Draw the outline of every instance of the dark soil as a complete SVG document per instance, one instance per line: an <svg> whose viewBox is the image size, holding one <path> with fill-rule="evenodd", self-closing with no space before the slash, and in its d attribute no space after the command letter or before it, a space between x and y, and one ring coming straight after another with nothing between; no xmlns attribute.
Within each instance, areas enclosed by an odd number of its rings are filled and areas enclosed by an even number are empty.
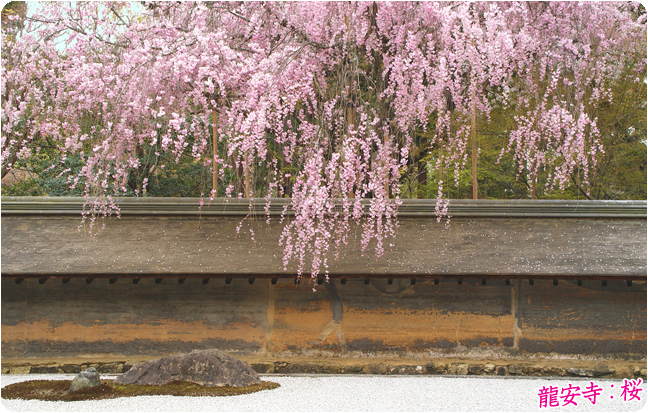
<svg viewBox="0 0 648 413"><path fill-rule="evenodd" d="M257 391L274 389L280 386L279 384L265 381L258 384L246 387L208 387L189 382L173 381L165 385L125 385L117 384L110 380L104 381L98 386L83 389L73 392L68 392L72 380L33 380L12 384L1 388L1 397L5 399L23 399L27 400L34 399L46 401L75 401L109 399L123 397L161 395L184 396L228 396L252 393Z"/></svg>

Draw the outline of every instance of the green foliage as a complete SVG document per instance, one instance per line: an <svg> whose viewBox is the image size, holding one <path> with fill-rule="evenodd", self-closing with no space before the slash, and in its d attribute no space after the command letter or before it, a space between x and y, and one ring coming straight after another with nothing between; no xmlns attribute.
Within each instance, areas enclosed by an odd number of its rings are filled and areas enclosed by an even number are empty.
<svg viewBox="0 0 648 413"><path fill-rule="evenodd" d="M73 174L77 175L83 166L81 159L78 156L68 157L63 163L60 154L54 154L50 151L43 151L25 160L19 160L14 167L19 170L27 171L31 177L25 180L19 180L12 185L2 184L2 196L83 196L84 192L83 182L81 181L75 186L71 188L72 183L68 181L66 170Z"/></svg>
<svg viewBox="0 0 648 413"><path fill-rule="evenodd" d="M538 199L586 199L647 200L646 95L646 69L636 70L642 60L638 57L627 63L626 72L610 85L612 93L610 101L600 103L595 111L601 141L604 151L598 158L598 164L588 177L589 187L584 184L584 171L577 169L572 173L571 184L562 189L548 186L549 174L545 169L536 177L535 194ZM508 131L514 129L515 108L503 108L497 104L497 90L490 96L493 107L489 121L482 116L478 120L478 142L479 152L477 172L479 199L530 199L532 187L528 170L518 170L511 154L501 152L508 146ZM416 147L411 150L412 159L407 170L401 173L401 195L405 198L436 198L438 193L438 180L443 181L443 196L452 199L472 198L472 164L469 156L464 165L436 168L437 161L444 153L441 142L429 148L432 132L417 131L415 141ZM434 113L429 117L428 131L434 130L435 117Z"/></svg>
<svg viewBox="0 0 648 413"><path fill-rule="evenodd" d="M646 96L648 92L646 81L646 66L638 74L635 68L638 64L635 60L634 64L629 63L624 74L623 80L611 85L612 98L610 103L606 102L597 107L597 116L599 120L599 127L605 152L599 158L595 173L591 180L591 196L595 199L647 199L647 183L646 176L647 158L646 154L647 128ZM643 81L634 81L634 79L643 79Z"/></svg>
<svg viewBox="0 0 648 413"><path fill-rule="evenodd" d="M27 7L27 3L23 1L8 1L3 7L1 12L1 16L2 30L5 31L8 29L13 28L21 29L23 26L23 19L26 13ZM14 21L8 19L10 15L17 15L21 18Z"/></svg>
<svg viewBox="0 0 648 413"><path fill-rule="evenodd" d="M211 169L198 162L184 162L180 163L172 163L168 164L163 168L156 168L155 173L150 176L145 196L162 197L200 197L201 194L208 193L211 189Z"/></svg>

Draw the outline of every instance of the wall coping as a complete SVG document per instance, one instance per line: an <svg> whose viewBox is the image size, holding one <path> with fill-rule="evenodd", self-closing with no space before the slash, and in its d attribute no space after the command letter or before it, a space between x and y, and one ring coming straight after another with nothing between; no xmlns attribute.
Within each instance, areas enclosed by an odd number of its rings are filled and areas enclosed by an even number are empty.
<svg viewBox="0 0 648 413"><path fill-rule="evenodd" d="M449 201L449 216L455 217L575 218L624 218L647 219L647 201L554 200L453 200ZM295 215L290 209L291 198L272 198L269 211L265 211L266 199L240 199L216 198L210 202L208 198L204 198L204 204L200 208L200 198L152 198L130 197L115 199L122 216L131 215L230 216L261 215L279 216L285 211L286 216ZM74 215L81 214L84 202L84 197L11 197L5 196L1 198L0 208L2 216L15 215ZM398 217L435 217L436 199L405 199L399 209ZM363 200L366 209L370 200Z"/></svg>

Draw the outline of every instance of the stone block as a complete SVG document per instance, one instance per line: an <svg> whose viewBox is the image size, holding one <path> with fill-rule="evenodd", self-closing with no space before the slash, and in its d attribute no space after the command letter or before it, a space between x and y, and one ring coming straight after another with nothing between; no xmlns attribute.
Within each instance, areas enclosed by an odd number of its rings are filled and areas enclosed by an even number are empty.
<svg viewBox="0 0 648 413"><path fill-rule="evenodd" d="M59 366L59 370L60 370L64 373L69 373L67 374L76 373L80 373L81 369L82 368L78 365L74 364L65 364Z"/></svg>
<svg viewBox="0 0 648 413"><path fill-rule="evenodd" d="M292 363L287 366L283 371L287 373L316 374L323 374L323 370L324 370L322 365L318 363L306 362L302 362L298 363Z"/></svg>
<svg viewBox="0 0 648 413"><path fill-rule="evenodd" d="M471 375L479 375L483 370L483 365L479 364L470 364L467 369L467 373Z"/></svg>
<svg viewBox="0 0 648 413"><path fill-rule="evenodd" d="M445 374L447 371L448 366L447 363L436 362L432 362L430 363L429 363L425 366L427 374Z"/></svg>
<svg viewBox="0 0 648 413"><path fill-rule="evenodd" d="M108 363L99 365L98 369L97 369L99 373L108 374L115 374L122 373L123 371L123 363L116 362L114 363Z"/></svg>
<svg viewBox="0 0 648 413"><path fill-rule="evenodd" d="M339 372L343 374L357 374L362 372L364 366L362 365L348 365L350 366L345 366L341 368L340 368Z"/></svg>
<svg viewBox="0 0 648 413"><path fill-rule="evenodd" d="M447 372L451 375L467 375L468 373L468 365L464 363L452 363L448 366Z"/></svg>
<svg viewBox="0 0 648 413"><path fill-rule="evenodd" d="M323 374L339 374L344 372L343 367L336 364L327 363L322 365L322 370Z"/></svg>
<svg viewBox="0 0 648 413"><path fill-rule="evenodd" d="M395 370L393 372L394 374L411 375L423 374L424 370L423 366L411 365L401 365L399 366L395 366Z"/></svg>
<svg viewBox="0 0 648 413"><path fill-rule="evenodd" d="M542 368L541 373L542 375L547 376L564 376L567 374L566 373L565 369L558 367L550 366L546 366Z"/></svg>
<svg viewBox="0 0 648 413"><path fill-rule="evenodd" d="M524 373L524 368L528 366L527 365L521 364L512 364L508 366L508 373L512 375L523 375Z"/></svg>
<svg viewBox="0 0 648 413"><path fill-rule="evenodd" d="M250 367L258 373L261 374L274 373L274 363L268 362L258 362L256 363L252 363L251 362Z"/></svg>
<svg viewBox="0 0 648 413"><path fill-rule="evenodd" d="M535 376L540 375L543 369L543 367L539 365L527 365L522 368L522 374L528 376Z"/></svg>
<svg viewBox="0 0 648 413"><path fill-rule="evenodd" d="M593 375L594 377L598 377L610 375L614 374L614 369L602 365L600 366L596 366L593 370Z"/></svg>
<svg viewBox="0 0 648 413"><path fill-rule="evenodd" d="M56 366L32 366L29 371L30 374L52 374L59 373L58 367Z"/></svg>
<svg viewBox="0 0 648 413"><path fill-rule="evenodd" d="M284 373L285 369L289 366L289 363L285 362L275 362L274 365L274 372L277 373Z"/></svg>
<svg viewBox="0 0 648 413"><path fill-rule="evenodd" d="M14 366L10 367L10 374L29 374L30 372L31 366Z"/></svg>
<svg viewBox="0 0 648 413"><path fill-rule="evenodd" d="M570 368L566 370L567 373L574 376L587 377L597 377L609 375L614 373L614 370L609 368L606 366L598 366L592 369L576 368Z"/></svg>
<svg viewBox="0 0 648 413"><path fill-rule="evenodd" d="M491 363L488 363L484 365L483 368L484 373L489 374L493 373L495 371L496 367L495 365Z"/></svg>
<svg viewBox="0 0 648 413"><path fill-rule="evenodd" d="M89 368L93 368L98 371L98 369L100 365L99 363L87 363L87 362L80 365L81 371L85 370Z"/></svg>
<svg viewBox="0 0 648 413"><path fill-rule="evenodd" d="M367 374L381 374L379 375L391 374L391 366L386 365L377 363L372 363L374 364L369 364L363 367L362 372L362 373Z"/></svg>

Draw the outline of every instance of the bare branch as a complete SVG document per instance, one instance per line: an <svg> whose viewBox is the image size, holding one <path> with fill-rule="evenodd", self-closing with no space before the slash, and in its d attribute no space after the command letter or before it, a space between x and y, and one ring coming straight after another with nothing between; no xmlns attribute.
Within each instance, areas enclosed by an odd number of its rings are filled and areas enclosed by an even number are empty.
<svg viewBox="0 0 648 413"><path fill-rule="evenodd" d="M117 13L113 6L111 6L110 9L115 15L124 25L128 25L128 23L124 21L122 17Z"/></svg>

